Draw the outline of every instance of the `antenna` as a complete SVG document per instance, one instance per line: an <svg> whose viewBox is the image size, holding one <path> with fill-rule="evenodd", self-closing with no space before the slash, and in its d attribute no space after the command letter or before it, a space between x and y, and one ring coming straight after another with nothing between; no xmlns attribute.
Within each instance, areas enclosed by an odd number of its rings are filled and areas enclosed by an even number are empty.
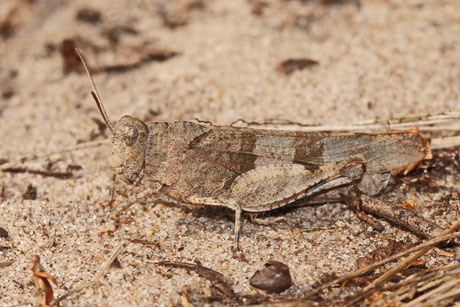
<svg viewBox="0 0 460 307"><path fill-rule="evenodd" d="M83 57L78 48L75 48L75 51L80 59L91 82L93 90L92 89L91 94L95 101L101 115L105 123L113 135L113 127L109 119L102 103L102 101L99 94L94 81L92 77L88 67Z"/></svg>

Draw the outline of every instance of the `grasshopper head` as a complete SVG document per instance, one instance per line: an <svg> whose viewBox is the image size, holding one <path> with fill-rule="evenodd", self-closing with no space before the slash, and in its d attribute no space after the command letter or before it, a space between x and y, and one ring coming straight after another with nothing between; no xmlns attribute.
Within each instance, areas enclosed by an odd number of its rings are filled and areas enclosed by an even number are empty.
<svg viewBox="0 0 460 307"><path fill-rule="evenodd" d="M114 171L122 180L133 185L142 178L144 166L146 145L148 133L148 128L144 122L130 116L125 115L113 126L112 145L112 163Z"/></svg>
<svg viewBox="0 0 460 307"><path fill-rule="evenodd" d="M148 135L148 128L144 122L130 116L124 116L114 125L112 125L107 115L101 99L93 79L84 59L79 50L75 49L84 67L91 82L93 89L91 93L95 101L101 115L106 125L112 133L112 163L114 172L124 181L130 184L136 184L142 177L144 169L144 163L147 139Z"/></svg>

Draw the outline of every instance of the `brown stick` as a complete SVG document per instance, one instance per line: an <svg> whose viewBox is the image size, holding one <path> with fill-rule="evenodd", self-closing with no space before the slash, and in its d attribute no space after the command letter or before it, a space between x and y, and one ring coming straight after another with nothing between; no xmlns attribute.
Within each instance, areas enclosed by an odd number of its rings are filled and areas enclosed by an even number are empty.
<svg viewBox="0 0 460 307"><path fill-rule="evenodd" d="M68 179L72 177L72 172L56 172L40 170L37 170L25 168L7 168L2 170L5 172L18 173L25 173L34 174L46 177L53 177L61 179Z"/></svg>
<svg viewBox="0 0 460 307"><path fill-rule="evenodd" d="M363 211L384 219L398 226L407 230L421 238L426 239L432 238L442 232L442 228L437 225L430 222L414 212L381 200L362 194L360 208Z"/></svg>
<svg viewBox="0 0 460 307"><path fill-rule="evenodd" d="M341 194L342 197L345 202L349 208L351 208L357 217L359 219L365 222L371 226L374 229L380 232L384 231L384 226L378 221L373 217L368 215L364 212L360 210L361 207L359 198L355 192L349 192L351 193L347 196Z"/></svg>

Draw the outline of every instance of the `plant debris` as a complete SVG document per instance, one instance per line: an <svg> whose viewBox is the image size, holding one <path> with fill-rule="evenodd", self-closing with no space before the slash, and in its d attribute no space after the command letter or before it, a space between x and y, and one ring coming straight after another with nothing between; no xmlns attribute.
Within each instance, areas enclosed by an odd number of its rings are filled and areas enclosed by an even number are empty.
<svg viewBox="0 0 460 307"><path fill-rule="evenodd" d="M61 179L68 179L72 177L73 176L73 172L71 171L81 169L81 167L77 166L70 166L66 172L57 172L49 171L37 170L29 169L24 167L20 167L6 168L1 171L15 173L27 173L39 175L46 177L55 177Z"/></svg>
<svg viewBox="0 0 460 307"><path fill-rule="evenodd" d="M441 232L441 227L425 219L414 210L407 210L407 205L406 207L396 204L363 194L358 198L357 193L352 191L346 196L342 195L342 197L350 208L354 211L359 218L367 222L375 229L379 231L383 231L383 226L372 218L366 215L365 213L384 219L399 227L407 230L419 237L423 239L431 238Z"/></svg>
<svg viewBox="0 0 460 307"><path fill-rule="evenodd" d="M373 217L360 210L360 204L359 199L356 193L352 192L347 195L341 195L344 201L350 209L354 212L358 219L359 219L365 222L370 225L373 229L379 232L381 232L385 230L384 226L378 221Z"/></svg>
<svg viewBox="0 0 460 307"><path fill-rule="evenodd" d="M7 238L9 235L8 231L2 227L0 227L0 237L3 238Z"/></svg>
<svg viewBox="0 0 460 307"><path fill-rule="evenodd" d="M35 200L37 196L37 191L36 187L31 184L29 184L26 190L23 194L22 196L24 200Z"/></svg>
<svg viewBox="0 0 460 307"><path fill-rule="evenodd" d="M60 51L62 56L63 62L63 74L66 75L72 72L76 72L79 73L84 72L84 71L80 63L80 61L78 57L75 53L74 51L76 47L76 42L72 39L65 39L61 42L61 46Z"/></svg>
<svg viewBox="0 0 460 307"><path fill-rule="evenodd" d="M387 246L380 247L371 252L366 256L362 257L357 260L357 269L361 269L375 263L380 261L394 254L398 253L402 251L408 247L408 245L403 243L392 240L388 240Z"/></svg>
<svg viewBox="0 0 460 307"><path fill-rule="evenodd" d="M250 0L248 1L251 6L251 13L254 15L258 16L262 16L264 12L264 11L269 5L269 3L264 0Z"/></svg>
<svg viewBox="0 0 460 307"><path fill-rule="evenodd" d="M179 52L153 47L149 40L142 43L133 45L125 45L117 47L121 34L127 33L133 35L138 35L137 30L131 27L117 25L103 31L102 35L106 37L108 42L105 44L96 44L86 39L76 36L70 37L61 41L61 54L63 61L63 74L66 75L72 72L79 73L85 71L75 50L76 47L81 48L85 53L90 54L93 59L88 65L93 74L102 73L124 73L139 68L143 65L152 62L164 62L180 54ZM108 64L107 59L112 59Z"/></svg>
<svg viewBox="0 0 460 307"><path fill-rule="evenodd" d="M129 63L125 63L109 65L105 65L93 68L92 71L93 74L102 72L115 73L121 73L130 71L138 68L147 63L152 62L163 62L169 59L178 55L179 53L172 51L151 49L143 54L138 60Z"/></svg>
<svg viewBox="0 0 460 307"><path fill-rule="evenodd" d="M120 42L122 35L126 34L133 35L138 35L139 33L136 29L130 26L124 25L116 25L102 31L102 36L106 37L111 44L116 45Z"/></svg>
<svg viewBox="0 0 460 307"><path fill-rule="evenodd" d="M268 293L276 293L281 292L287 289L292 285L292 281L289 270L288 266L283 263L273 260L266 263L264 268L261 270L257 270L253 276L249 280L251 286L265 291Z"/></svg>
<svg viewBox="0 0 460 307"><path fill-rule="evenodd" d="M40 258L38 255L34 255L31 260L29 264L29 268L32 272L32 278L36 288L35 296L36 300L35 306L44 307L50 306L50 304L55 300L54 296L53 289L50 282L51 281L57 286L56 280L53 276L48 273L44 271L40 263Z"/></svg>
<svg viewBox="0 0 460 307"><path fill-rule="evenodd" d="M213 287L220 291L225 297L233 301L239 301L238 297L228 283L225 277L220 273L211 269L207 268L202 265L200 261L196 260L195 263L173 262L164 261L155 263L156 265L172 267L183 268L187 270L196 272L200 276L210 281Z"/></svg>
<svg viewBox="0 0 460 307"><path fill-rule="evenodd" d="M166 2L158 5L157 8L158 15L162 21L164 27L166 27L172 30L177 28L182 27L188 24L190 20L190 12L197 10L202 10L205 8L205 4L203 0L185 0L168 3ZM173 5L170 3L174 3Z"/></svg>
<svg viewBox="0 0 460 307"><path fill-rule="evenodd" d="M0 16L4 18L0 20L0 38L9 39L16 35L17 31L27 20L31 12L32 7L34 2L33 0L16 0L14 5L10 8L8 12L2 16Z"/></svg>
<svg viewBox="0 0 460 307"><path fill-rule="evenodd" d="M410 211L403 208L399 205L362 194L360 198L359 208L364 211L380 218L383 218L388 221L397 226L407 230L419 237L425 239L431 238L440 233L442 229L437 225L430 222L414 211Z"/></svg>
<svg viewBox="0 0 460 307"><path fill-rule="evenodd" d="M400 266L391 270L391 275L399 271L401 267L408 263L410 263L417 258L438 244L460 237L460 232L454 232L460 227L460 221L459 221L445 230L437 237L429 241L425 242L394 255L372 264L366 267L338 278L305 292L296 299L302 301L317 295L323 290L342 283L354 278L362 276L389 262L397 260L410 254L406 259L411 258L407 261L406 261ZM370 294L368 285L360 295L360 299ZM388 278L388 271L383 278Z"/></svg>
<svg viewBox="0 0 460 307"><path fill-rule="evenodd" d="M285 60L278 65L277 70L280 72L286 74L284 75L289 75L293 73L298 70L302 70L313 66L319 65L319 62L311 59L305 58L299 58L297 59L289 59Z"/></svg>
<svg viewBox="0 0 460 307"><path fill-rule="evenodd" d="M110 265L110 268L116 268L118 269L122 268L120 261L119 261L118 257L114 259Z"/></svg>
<svg viewBox="0 0 460 307"><path fill-rule="evenodd" d="M102 15L100 11L95 9L89 8L83 8L77 11L76 18L78 21L92 24L96 24L101 22L102 20Z"/></svg>
<svg viewBox="0 0 460 307"><path fill-rule="evenodd" d="M8 261L4 262L0 262L0 268L4 268L9 266L13 264L15 262L13 261Z"/></svg>
<svg viewBox="0 0 460 307"><path fill-rule="evenodd" d="M420 166L408 175L397 179L418 191L428 193L437 193L441 188L435 179L445 178L447 176L453 176L458 178L460 173L460 156L458 148L452 148L445 150L433 150L432 152L433 156L431 160L423 160Z"/></svg>
<svg viewBox="0 0 460 307"><path fill-rule="evenodd" d="M66 173L70 173L73 174L74 172L82 170L84 168L80 165L72 164L68 164L70 165L67 165L66 169Z"/></svg>

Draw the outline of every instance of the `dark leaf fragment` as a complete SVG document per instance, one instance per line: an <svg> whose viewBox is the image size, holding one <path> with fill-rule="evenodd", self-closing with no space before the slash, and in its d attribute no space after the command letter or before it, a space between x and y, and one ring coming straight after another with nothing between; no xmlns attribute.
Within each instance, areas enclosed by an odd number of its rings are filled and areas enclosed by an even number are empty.
<svg viewBox="0 0 460 307"><path fill-rule="evenodd" d="M82 166L79 165L69 164L66 169L66 173L71 174L76 171L79 171L83 169Z"/></svg>
<svg viewBox="0 0 460 307"><path fill-rule="evenodd" d="M369 253L367 256L359 258L357 261L357 268L360 269L382 260L392 255L400 252L407 248L407 245L400 242L397 242L393 240L389 240L386 246L380 247Z"/></svg>
<svg viewBox="0 0 460 307"><path fill-rule="evenodd" d="M56 286L57 284L55 277L44 271L40 263L40 258L38 255L34 255L31 260L29 264L29 268L32 272L32 278L36 288L35 296L36 300L35 306L40 306L42 307L49 306L51 302L55 300L53 289L50 282L53 282Z"/></svg>
<svg viewBox="0 0 460 307"><path fill-rule="evenodd" d="M126 34L131 35L138 35L139 33L135 28L125 25L118 25L105 29L102 33L102 35L106 37L109 41L111 44L115 45L119 43L122 37L122 35Z"/></svg>
<svg viewBox="0 0 460 307"><path fill-rule="evenodd" d="M111 268L122 268L121 264L118 258L115 258L110 265Z"/></svg>
<svg viewBox="0 0 460 307"><path fill-rule="evenodd" d="M0 237L5 238L9 236L9 234L7 230L1 227L0 228Z"/></svg>
<svg viewBox="0 0 460 307"><path fill-rule="evenodd" d="M1 94L4 99L9 99L15 95L15 90L12 88L7 87L7 88L1 90Z"/></svg>
<svg viewBox="0 0 460 307"><path fill-rule="evenodd" d="M61 42L61 46L60 51L62 56L63 62L63 74L66 75L72 72L82 72L84 71L79 58L75 52L76 45L74 40L70 39L65 39Z"/></svg>
<svg viewBox="0 0 460 307"><path fill-rule="evenodd" d="M296 59L289 59L284 61L279 64L277 70L287 75L289 75L298 70L302 70L319 64L319 62L311 59L305 58L300 58Z"/></svg>
<svg viewBox="0 0 460 307"><path fill-rule="evenodd" d="M249 2L251 6L251 13L257 16L259 16L263 15L265 8L269 6L269 5L266 1L262 0L250 0Z"/></svg>
<svg viewBox="0 0 460 307"><path fill-rule="evenodd" d="M0 37L7 39L13 36L15 32L16 28L12 23L10 20L5 20L1 22L0 23Z"/></svg>
<svg viewBox="0 0 460 307"><path fill-rule="evenodd" d="M3 184L0 189L0 200L3 200L7 199L6 186Z"/></svg>
<svg viewBox="0 0 460 307"><path fill-rule="evenodd" d="M92 24L100 23L102 20L102 16L100 12L98 10L90 8L83 8L79 10L78 11L76 17L77 21L84 22Z"/></svg>
<svg viewBox="0 0 460 307"><path fill-rule="evenodd" d="M35 200L37 196L37 191L36 187L30 184L29 185L23 195L23 199L26 200Z"/></svg>

